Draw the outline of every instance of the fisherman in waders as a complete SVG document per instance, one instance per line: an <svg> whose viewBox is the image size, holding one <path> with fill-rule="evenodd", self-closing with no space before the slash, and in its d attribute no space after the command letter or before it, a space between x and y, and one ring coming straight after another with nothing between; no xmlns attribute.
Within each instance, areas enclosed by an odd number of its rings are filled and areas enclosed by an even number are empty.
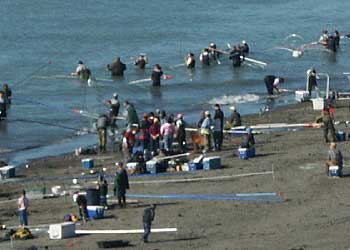
<svg viewBox="0 0 350 250"><path fill-rule="evenodd" d="M137 113L133 105L126 100L124 103L124 107L127 113L126 115L127 127L130 128L134 125L138 126L139 124L139 119L137 115Z"/></svg>
<svg viewBox="0 0 350 250"><path fill-rule="evenodd" d="M240 51L238 50L232 53L230 53L230 55L229 59L232 60L233 66L234 68L239 67L240 67L243 61L244 61L244 56L242 59L241 57L242 55Z"/></svg>
<svg viewBox="0 0 350 250"><path fill-rule="evenodd" d="M196 64L195 58L193 53L189 53L186 58L185 61L186 65L188 69L194 69L195 67L195 62Z"/></svg>
<svg viewBox="0 0 350 250"><path fill-rule="evenodd" d="M152 205L144 210L143 216L144 234L143 239L145 243L147 243L149 242L149 238L151 231L151 226L153 221L155 217L155 210L156 206L157 205L153 204Z"/></svg>
<svg viewBox="0 0 350 250"><path fill-rule="evenodd" d="M307 84L309 95L311 98L312 91L313 89L317 89L317 74L315 69L313 68L312 68L307 71L307 80L308 86Z"/></svg>
<svg viewBox="0 0 350 250"><path fill-rule="evenodd" d="M326 143L330 142L329 141L328 137L328 133L332 134L331 135L331 140L332 142L336 142L337 141L335 131L333 120L333 118L330 113L330 111L328 107L326 107L322 112L322 118L324 133L324 138Z"/></svg>
<svg viewBox="0 0 350 250"><path fill-rule="evenodd" d="M272 96L274 94L274 90L278 91L276 92L279 93L280 93L279 87L278 89L279 84L284 82L284 78L273 76L275 75L268 75L266 76L265 76L264 80L268 94Z"/></svg>
<svg viewBox="0 0 350 250"><path fill-rule="evenodd" d="M116 128L117 130L117 123L116 125L117 118L119 113L120 105L118 98L118 94L116 93L114 93L112 98L111 99L107 101L107 103L110 107L109 120L110 118L110 125L113 133L114 135Z"/></svg>
<svg viewBox="0 0 350 250"><path fill-rule="evenodd" d="M335 36L334 34L335 43L338 49L340 46L340 36L341 38L339 31L335 30Z"/></svg>
<svg viewBox="0 0 350 250"><path fill-rule="evenodd" d="M146 55L147 54L141 53L140 53L139 57L137 59L134 63L134 65L138 66L140 70L141 68L142 70L145 69L146 64L148 64L148 59Z"/></svg>
<svg viewBox="0 0 350 250"><path fill-rule="evenodd" d="M112 64L112 65L107 64L107 68L110 72L111 70L111 75L114 77L122 77L124 74L125 69L126 71L126 66L123 62L122 64L120 57L117 57L115 61Z"/></svg>
<svg viewBox="0 0 350 250"><path fill-rule="evenodd" d="M335 37L331 35L332 36L329 36L327 44L327 49L335 53L337 52L337 48L336 41Z"/></svg>
<svg viewBox="0 0 350 250"><path fill-rule="evenodd" d="M0 120L6 118L7 114L7 104L6 104L4 92L0 91Z"/></svg>
<svg viewBox="0 0 350 250"><path fill-rule="evenodd" d="M230 116L228 121L227 121L229 128L234 127L240 126L242 125L241 116L239 112L237 111L235 106L231 106L230 109L231 111L232 109L232 112Z"/></svg>
<svg viewBox="0 0 350 250"><path fill-rule="evenodd" d="M208 66L210 66L210 64L209 49L207 48L205 48L203 52L200 55L200 61L201 61L203 65Z"/></svg>
<svg viewBox="0 0 350 250"><path fill-rule="evenodd" d="M107 133L108 119L107 115L102 115L98 118L97 123L97 127L99 135L99 151L102 153L106 152L107 140Z"/></svg>
<svg viewBox="0 0 350 250"><path fill-rule="evenodd" d="M244 55L245 55L249 54L250 50L249 46L246 41L243 40L242 42L241 51L243 54Z"/></svg>
<svg viewBox="0 0 350 250"><path fill-rule="evenodd" d="M8 84L5 83L3 86L3 90L5 102L8 104L11 104L12 91L8 85Z"/></svg>
<svg viewBox="0 0 350 250"><path fill-rule="evenodd" d="M80 61L79 60L78 65L75 72L71 73L72 76L78 76L80 79L85 80L87 81L90 77L91 76L91 72L90 69L87 68L83 62L84 61Z"/></svg>
<svg viewBox="0 0 350 250"><path fill-rule="evenodd" d="M151 77L153 84L152 82L152 86L154 86L159 87L161 84L161 78L163 74L163 72L161 66L158 64L156 64L153 69L153 71Z"/></svg>

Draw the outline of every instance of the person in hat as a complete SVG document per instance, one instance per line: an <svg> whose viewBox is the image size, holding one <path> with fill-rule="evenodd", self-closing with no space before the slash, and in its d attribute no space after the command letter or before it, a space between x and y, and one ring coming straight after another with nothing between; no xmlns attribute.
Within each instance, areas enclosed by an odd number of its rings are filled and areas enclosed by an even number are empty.
<svg viewBox="0 0 350 250"><path fill-rule="evenodd" d="M234 127L241 126L242 124L241 116L239 112L237 111L235 106L231 106L230 109L232 112L230 116L228 121L227 122L230 127Z"/></svg>
<svg viewBox="0 0 350 250"><path fill-rule="evenodd" d="M159 64L155 64L154 68L153 69L151 77L152 81L152 86L154 86L159 87L161 84L161 78L163 74L163 72L161 66Z"/></svg>
<svg viewBox="0 0 350 250"><path fill-rule="evenodd" d="M71 73L72 76L77 76L81 79L83 80L87 80L89 79L91 75L91 71L86 66L83 62L83 61L79 60L81 61L78 61L78 65L75 71L76 72Z"/></svg>
<svg viewBox="0 0 350 250"><path fill-rule="evenodd" d="M113 133L115 133L115 131L117 128L117 123L116 125L117 118L119 113L120 105L118 98L118 94L116 93L114 93L112 98L111 99L107 101L108 106L109 104L110 110L109 115L111 130L112 128Z"/></svg>
<svg viewBox="0 0 350 250"><path fill-rule="evenodd" d="M249 54L250 49L249 46L245 40L243 40L242 43L241 48L241 52L245 55Z"/></svg>
<svg viewBox="0 0 350 250"><path fill-rule="evenodd" d="M272 96L274 94L274 90L278 91L276 92L279 93L280 93L279 86L279 84L284 82L284 78L280 77L277 77L273 75L266 75L264 79L264 80L268 94Z"/></svg>
<svg viewBox="0 0 350 250"><path fill-rule="evenodd" d="M120 57L117 57L115 61L112 64L112 65L107 64L107 68L110 72L111 70L111 75L114 77L122 77L124 74L125 69L126 71L126 65L121 61Z"/></svg>
<svg viewBox="0 0 350 250"><path fill-rule="evenodd" d="M146 64L148 64L148 59L146 55L147 54L141 53L140 52L139 58L138 56L137 60L135 60L134 65L138 66L140 70L141 68L142 70L145 69Z"/></svg>
<svg viewBox="0 0 350 250"><path fill-rule="evenodd" d="M214 107L215 111L214 116L214 128L213 130L214 148L216 151L220 151L222 147L223 139L223 132L224 118L224 114L219 104L215 104Z"/></svg>
<svg viewBox="0 0 350 250"><path fill-rule="evenodd" d="M149 242L149 238L151 231L151 227L153 220L154 222L155 214L155 210L156 206L157 205L153 204L152 205L144 210L143 216L144 234L143 239L145 243L147 243Z"/></svg>
<svg viewBox="0 0 350 250"><path fill-rule="evenodd" d="M121 208L125 208L126 206L126 199L125 194L126 196L126 190L129 189L129 184L127 171L125 169L122 162L118 162L117 164L116 162L117 170L115 175L114 188L114 195L118 197L118 201L119 205Z"/></svg>
<svg viewBox="0 0 350 250"><path fill-rule="evenodd" d="M178 143L180 150L181 154L182 153L186 152L187 148L186 137L186 123L184 120L184 115L181 113L180 112L177 116L176 123L175 121L176 129L176 139Z"/></svg>
<svg viewBox="0 0 350 250"><path fill-rule="evenodd" d="M211 150L211 134L213 123L213 119L212 121L211 115L209 111L206 111L204 112L205 118L201 126L201 132L200 130L201 135L205 137L206 139L205 151L206 150Z"/></svg>

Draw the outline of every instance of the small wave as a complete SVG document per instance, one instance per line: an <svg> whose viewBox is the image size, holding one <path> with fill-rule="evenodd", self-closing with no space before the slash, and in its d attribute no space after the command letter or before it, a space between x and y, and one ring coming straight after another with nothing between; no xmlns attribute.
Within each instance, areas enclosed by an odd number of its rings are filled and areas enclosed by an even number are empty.
<svg viewBox="0 0 350 250"><path fill-rule="evenodd" d="M209 102L209 104L215 104L226 105L238 103L256 102L259 100L259 96L255 94L245 94L243 95L225 95L221 97L211 99Z"/></svg>

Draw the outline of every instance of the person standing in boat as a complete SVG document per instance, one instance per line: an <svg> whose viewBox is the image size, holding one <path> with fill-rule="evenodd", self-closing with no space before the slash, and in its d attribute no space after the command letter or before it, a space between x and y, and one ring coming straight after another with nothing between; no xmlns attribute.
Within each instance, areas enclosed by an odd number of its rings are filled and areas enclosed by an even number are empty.
<svg viewBox="0 0 350 250"><path fill-rule="evenodd" d="M153 69L153 71L151 77L153 84L151 85L158 87L161 85L161 78L163 74L163 72L161 66L158 64L156 64Z"/></svg>

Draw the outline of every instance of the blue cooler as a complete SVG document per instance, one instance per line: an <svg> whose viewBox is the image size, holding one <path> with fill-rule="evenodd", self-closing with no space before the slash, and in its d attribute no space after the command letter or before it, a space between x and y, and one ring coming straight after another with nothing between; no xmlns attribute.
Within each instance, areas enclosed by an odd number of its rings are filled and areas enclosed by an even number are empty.
<svg viewBox="0 0 350 250"><path fill-rule="evenodd" d="M195 171L201 169L203 169L203 165L200 161L200 163L196 163L191 161L190 163L189 161L189 171Z"/></svg>
<svg viewBox="0 0 350 250"><path fill-rule="evenodd" d="M241 159L247 160L246 159L256 156L255 155L255 147L251 147L253 148L239 148L238 150L240 160Z"/></svg>
<svg viewBox="0 0 350 250"><path fill-rule="evenodd" d="M93 159L83 159L81 160L82 166L83 168L90 169L94 167L94 163Z"/></svg>
<svg viewBox="0 0 350 250"><path fill-rule="evenodd" d="M205 170L220 169L221 167L221 158L218 156L214 156L212 157L205 157L203 160L203 169Z"/></svg>
<svg viewBox="0 0 350 250"><path fill-rule="evenodd" d="M87 210L89 218L92 219L99 219L104 217L104 207L102 206L87 206Z"/></svg>
<svg viewBox="0 0 350 250"><path fill-rule="evenodd" d="M340 177L342 175L341 171L340 171L338 166L330 166L329 169L329 176L334 177Z"/></svg>
<svg viewBox="0 0 350 250"><path fill-rule="evenodd" d="M139 146L137 147L133 147L132 150L132 155L134 155L138 153L142 153L143 155L144 151L144 147L143 146Z"/></svg>
<svg viewBox="0 0 350 250"><path fill-rule="evenodd" d="M152 160L146 162L146 168L147 172L151 174L154 174L158 173L163 172L160 163L156 161Z"/></svg>
<svg viewBox="0 0 350 250"><path fill-rule="evenodd" d="M342 131L338 131L336 134L337 141L345 141L346 139L346 133Z"/></svg>

